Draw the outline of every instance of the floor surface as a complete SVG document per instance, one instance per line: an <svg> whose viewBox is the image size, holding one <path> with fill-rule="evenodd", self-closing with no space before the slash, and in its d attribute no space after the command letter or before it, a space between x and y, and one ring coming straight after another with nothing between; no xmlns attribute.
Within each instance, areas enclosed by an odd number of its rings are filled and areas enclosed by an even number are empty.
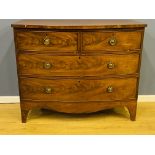
<svg viewBox="0 0 155 155"><path fill-rule="evenodd" d="M129 118L129 114L127 110L123 108L119 108L115 109L107 110L91 114L84 114L80 115L66 114L50 111L46 111L38 110L32 111L29 115L27 123L21 123L20 116L20 107L18 103L14 104L0 104L0 134L14 135L21 134L31 134L29 135L38 134L62 135L63 134L67 135L76 134L89 135L118 134L155 134L155 103L138 103L137 116L137 120L133 122Z"/></svg>

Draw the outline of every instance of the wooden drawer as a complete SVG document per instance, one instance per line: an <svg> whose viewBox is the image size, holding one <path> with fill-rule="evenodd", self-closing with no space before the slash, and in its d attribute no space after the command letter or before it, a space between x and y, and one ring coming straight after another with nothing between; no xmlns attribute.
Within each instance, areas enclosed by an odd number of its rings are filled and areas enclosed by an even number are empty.
<svg viewBox="0 0 155 155"><path fill-rule="evenodd" d="M27 78L24 78L20 79L20 86L21 98L22 100L27 99L33 100L56 101L63 101L68 102L72 101L76 102L85 101L108 101L117 100L132 99L136 97L136 91L137 79L135 78L121 78L123 79L116 78L112 78L100 80L86 80L80 79L82 80L73 79L53 80L45 79Z"/></svg>
<svg viewBox="0 0 155 155"><path fill-rule="evenodd" d="M73 32L55 32L37 31L15 31L16 46L17 50L35 51L41 51L39 52L50 51L59 51L63 52L70 51L77 51L77 33Z"/></svg>
<svg viewBox="0 0 155 155"><path fill-rule="evenodd" d="M138 73L139 54L119 55L115 55L107 54L100 56L79 56L81 57L75 56L56 56L37 54L39 55L29 55L19 54L18 57L19 74L22 75L32 75L53 76L92 76L113 75L118 75L133 74Z"/></svg>
<svg viewBox="0 0 155 155"><path fill-rule="evenodd" d="M92 52L96 50L101 51L121 51L136 50L140 50L141 48L141 46L142 32L138 31L120 32L115 31L113 32L87 32L83 33L83 50L86 51L92 51Z"/></svg>

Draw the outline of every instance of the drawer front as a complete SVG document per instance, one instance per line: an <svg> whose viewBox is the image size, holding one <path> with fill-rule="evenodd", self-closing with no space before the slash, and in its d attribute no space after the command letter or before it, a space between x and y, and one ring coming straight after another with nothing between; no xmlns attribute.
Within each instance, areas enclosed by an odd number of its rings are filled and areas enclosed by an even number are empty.
<svg viewBox="0 0 155 155"><path fill-rule="evenodd" d="M142 33L139 31L135 32L87 32L83 33L83 50L86 51L93 51L97 50L100 51L120 51L125 50L123 51L130 50L137 50L141 49L141 43Z"/></svg>
<svg viewBox="0 0 155 155"><path fill-rule="evenodd" d="M35 51L42 51L40 52L49 51L62 51L60 52L67 51L77 51L77 39L78 41L77 33L73 32L46 32L34 31L36 32L30 31L16 31L16 46L18 50Z"/></svg>
<svg viewBox="0 0 155 155"><path fill-rule="evenodd" d="M84 101L108 101L117 100L132 99L136 97L136 87L137 79L135 78L125 78L127 79L112 78L100 80L79 80L75 79L53 80L46 79L24 78L20 78L20 83L21 99L39 100L50 101L66 101L64 102L71 101L77 102Z"/></svg>
<svg viewBox="0 0 155 155"><path fill-rule="evenodd" d="M19 54L18 57L19 74L22 75L32 75L53 76L95 76L110 75L114 75L114 74L118 75L133 74L138 73L139 54L119 55L114 55L106 54L102 56L79 56L81 57L75 56L55 56L38 54L38 55Z"/></svg>

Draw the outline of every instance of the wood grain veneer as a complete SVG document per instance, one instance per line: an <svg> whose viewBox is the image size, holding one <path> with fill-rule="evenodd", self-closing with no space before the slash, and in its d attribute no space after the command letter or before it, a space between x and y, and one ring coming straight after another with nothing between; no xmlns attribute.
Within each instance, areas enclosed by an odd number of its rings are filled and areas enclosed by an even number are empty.
<svg viewBox="0 0 155 155"><path fill-rule="evenodd" d="M136 114L138 89L140 73L140 69L144 32L146 24L140 23L130 20L23 20L11 25L14 29L14 36L16 51L17 69L18 75L22 122L26 122L27 116L30 110L39 108L57 110L55 111L70 113L89 113L119 106L126 106L129 112L131 120L135 120Z"/></svg>
<svg viewBox="0 0 155 155"><path fill-rule="evenodd" d="M20 75L24 75L39 76L37 75L44 76L94 76L113 75L119 75L134 74L138 73L139 54L118 55L108 54L92 56L55 56L48 54L26 54L19 54L17 60L18 58L19 73ZM114 64L114 68L107 68L110 63ZM51 64L49 68L45 68L46 63L47 64Z"/></svg>

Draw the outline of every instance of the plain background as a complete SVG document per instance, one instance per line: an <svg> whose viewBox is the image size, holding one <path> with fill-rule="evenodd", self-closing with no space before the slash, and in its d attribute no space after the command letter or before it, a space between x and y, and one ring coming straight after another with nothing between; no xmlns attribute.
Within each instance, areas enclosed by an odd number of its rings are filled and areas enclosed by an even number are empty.
<svg viewBox="0 0 155 155"><path fill-rule="evenodd" d="M18 89L16 67L15 56L15 52L13 36L13 31L11 27L10 26L11 24L19 20L15 19L17 20L4 19L0 19L0 96L17 96L18 94ZM139 89L139 94L142 95L151 95L155 94L155 60L154 62L155 53L154 48L155 50L155 28L154 30L155 24L155 20L135 20L145 23L149 24L148 25L145 32L143 49L143 53L141 69L141 75Z"/></svg>

